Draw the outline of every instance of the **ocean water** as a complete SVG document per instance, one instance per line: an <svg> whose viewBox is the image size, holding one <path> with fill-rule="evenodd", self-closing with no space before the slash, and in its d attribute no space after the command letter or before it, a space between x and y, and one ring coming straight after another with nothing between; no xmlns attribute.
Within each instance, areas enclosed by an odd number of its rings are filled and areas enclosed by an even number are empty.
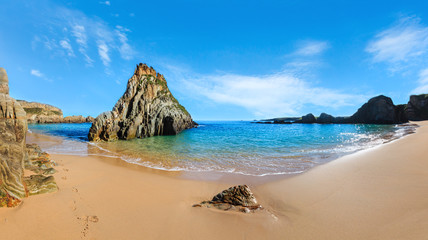
<svg viewBox="0 0 428 240"><path fill-rule="evenodd" d="M157 136L149 138L105 143L89 143L87 137L91 124L33 124L29 126L30 131L56 136L62 138L62 143L46 147L44 150L50 153L82 155L101 155L121 158L125 161L153 168L171 171L190 171L201 172L206 171L223 172L258 176L299 173L303 172L315 166L332 160L344 155L375 146L398 138L413 131L414 126L408 125L402 125L320 124L255 124L244 121L199 121L200 127L187 130L176 136Z"/></svg>

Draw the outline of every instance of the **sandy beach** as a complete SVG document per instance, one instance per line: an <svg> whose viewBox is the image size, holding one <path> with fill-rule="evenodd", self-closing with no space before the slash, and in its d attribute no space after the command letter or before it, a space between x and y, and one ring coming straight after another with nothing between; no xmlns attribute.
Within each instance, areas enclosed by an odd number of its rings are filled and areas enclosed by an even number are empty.
<svg viewBox="0 0 428 240"><path fill-rule="evenodd" d="M393 142L347 156L314 168L306 173L260 184L245 177L218 181L194 180L184 177L182 173L154 170L130 164L118 159L89 156L51 155L52 159L58 163L55 177L60 190L55 193L27 197L20 207L9 209L0 209L0 230L2 239L426 239L428 235L428 152L428 122L417 122L420 126L415 133ZM257 199L264 209L255 213L226 212L205 208L192 208L193 204L210 199L217 193L235 184L249 184ZM29 136L27 142L39 143L45 139Z"/></svg>

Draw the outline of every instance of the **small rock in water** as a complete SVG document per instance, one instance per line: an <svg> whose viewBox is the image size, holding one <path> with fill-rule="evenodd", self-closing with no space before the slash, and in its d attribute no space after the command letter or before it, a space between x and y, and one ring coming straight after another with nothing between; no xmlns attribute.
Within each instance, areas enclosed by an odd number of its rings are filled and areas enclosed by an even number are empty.
<svg viewBox="0 0 428 240"><path fill-rule="evenodd" d="M247 213L251 212L251 210L257 210L262 208L260 204L258 204L256 199L251 191L247 185L237 185L239 186L234 186L219 193L213 197L211 201L204 201L199 204L194 204L193 207L200 207L204 206L208 208L213 207L224 211L233 210L242 212ZM235 207L240 205L240 208Z"/></svg>

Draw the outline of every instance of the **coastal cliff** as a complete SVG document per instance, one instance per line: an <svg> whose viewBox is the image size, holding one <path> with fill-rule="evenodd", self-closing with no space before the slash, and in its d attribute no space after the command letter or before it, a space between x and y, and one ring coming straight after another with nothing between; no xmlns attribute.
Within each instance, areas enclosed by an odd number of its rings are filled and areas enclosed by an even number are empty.
<svg viewBox="0 0 428 240"><path fill-rule="evenodd" d="M187 111L174 97L169 90L164 76L145 64L140 63L136 68L134 74L128 81L126 91L116 104L112 111L101 113L95 120L90 129L88 137L90 141L109 141L121 139L126 140L136 138L142 138L160 135L175 135L186 129L193 128L195 124Z"/></svg>
<svg viewBox="0 0 428 240"><path fill-rule="evenodd" d="M71 116L63 117L63 113L61 109L57 107L51 105L35 102L30 102L23 100L17 100L26 112L27 123L80 123L93 122L94 118L90 116L86 117L86 118L80 115L78 116Z"/></svg>
<svg viewBox="0 0 428 240"><path fill-rule="evenodd" d="M62 110L56 107L46 104L39 103L35 102L28 102L24 100L17 100L21 105L25 111L26 113L28 123L56 123L61 122L63 118L63 114Z"/></svg>

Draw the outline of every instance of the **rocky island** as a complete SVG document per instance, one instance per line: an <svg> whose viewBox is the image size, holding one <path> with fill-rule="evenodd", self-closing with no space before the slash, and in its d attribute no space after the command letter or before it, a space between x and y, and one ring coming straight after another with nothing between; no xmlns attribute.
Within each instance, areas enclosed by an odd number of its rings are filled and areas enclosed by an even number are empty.
<svg viewBox="0 0 428 240"><path fill-rule="evenodd" d="M186 129L192 128L196 125L191 116L187 111L174 97L169 90L164 76L145 64L140 63L136 68L134 74L128 81L126 91L116 104L112 111L105 112L99 115L94 121L90 129L88 137L90 141L111 141L120 139L125 140L136 138L142 138L160 135L175 135Z"/></svg>
<svg viewBox="0 0 428 240"><path fill-rule="evenodd" d="M428 120L428 94L422 94L420 95L414 95L410 96L410 101L406 104L394 105L392 99L384 95L380 95L372 98L357 110L358 111L351 116L347 117L336 117L322 112L319 117L315 117L312 113L305 115L300 118L278 118L263 120L254 123L272 123L276 124L295 123L308 123L329 124L333 123L340 124L397 124L406 123L409 121L419 121Z"/></svg>

